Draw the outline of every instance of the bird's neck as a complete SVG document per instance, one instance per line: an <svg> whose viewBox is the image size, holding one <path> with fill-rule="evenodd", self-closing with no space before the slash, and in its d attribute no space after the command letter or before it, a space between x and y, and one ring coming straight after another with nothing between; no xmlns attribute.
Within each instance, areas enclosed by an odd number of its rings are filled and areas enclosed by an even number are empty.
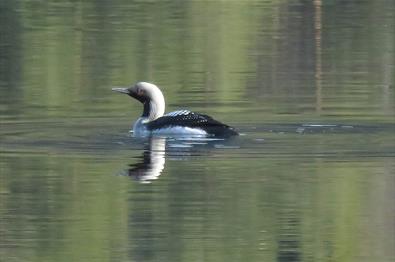
<svg viewBox="0 0 395 262"><path fill-rule="evenodd" d="M165 107L164 99L159 99L157 100L151 100L144 102L144 104L143 113L141 117L146 118L150 121L152 121L164 115Z"/></svg>

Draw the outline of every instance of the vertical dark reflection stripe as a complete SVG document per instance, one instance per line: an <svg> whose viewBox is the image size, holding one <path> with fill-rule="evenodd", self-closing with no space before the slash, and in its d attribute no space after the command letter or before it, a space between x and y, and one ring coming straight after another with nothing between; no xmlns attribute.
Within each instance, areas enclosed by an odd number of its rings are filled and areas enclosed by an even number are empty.
<svg viewBox="0 0 395 262"><path fill-rule="evenodd" d="M3 0L0 6L0 85L0 101L4 99L13 101L17 101L14 103L7 103L6 112L1 112L5 115L9 115L9 112L15 112L12 114L17 114L20 110L19 104L20 106L21 89L19 88L19 84L21 76L21 70L22 66L21 57L22 51L21 30L22 32L21 25L20 16L17 10L19 1L9 0Z"/></svg>
<svg viewBox="0 0 395 262"><path fill-rule="evenodd" d="M301 247L300 239L302 236L299 228L300 226L300 220L298 212L297 212L291 208L289 209L281 210L279 220L279 228L277 244L278 245L277 254L277 261L284 262L296 262L302 260Z"/></svg>
<svg viewBox="0 0 395 262"><path fill-rule="evenodd" d="M314 0L314 20L315 38L314 36L315 44L315 71L316 103L316 109L317 113L321 113L322 105L322 42L321 44L322 38L322 12L321 8L322 4L321 0Z"/></svg>

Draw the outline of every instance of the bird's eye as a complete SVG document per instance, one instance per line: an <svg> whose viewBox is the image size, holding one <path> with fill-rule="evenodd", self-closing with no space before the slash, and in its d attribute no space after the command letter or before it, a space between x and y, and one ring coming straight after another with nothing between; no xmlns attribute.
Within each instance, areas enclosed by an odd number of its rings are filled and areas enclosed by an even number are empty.
<svg viewBox="0 0 395 262"><path fill-rule="evenodd" d="M138 95L141 96L145 95L144 94L144 90L143 90L139 88L136 90Z"/></svg>

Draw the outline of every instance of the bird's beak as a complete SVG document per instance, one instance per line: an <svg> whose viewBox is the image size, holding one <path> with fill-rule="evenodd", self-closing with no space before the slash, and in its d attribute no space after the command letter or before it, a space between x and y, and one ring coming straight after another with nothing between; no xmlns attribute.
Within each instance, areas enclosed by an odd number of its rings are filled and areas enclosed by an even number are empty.
<svg viewBox="0 0 395 262"><path fill-rule="evenodd" d="M120 87L116 87L112 88L112 91L123 93L130 95L128 94L130 94L130 90L128 88Z"/></svg>
<svg viewBox="0 0 395 262"><path fill-rule="evenodd" d="M129 96L134 98L141 102L141 103L145 103L147 99L143 96L140 94L136 93L135 87L128 87L130 88L122 87L116 87L112 88L112 91L123 93L129 95Z"/></svg>

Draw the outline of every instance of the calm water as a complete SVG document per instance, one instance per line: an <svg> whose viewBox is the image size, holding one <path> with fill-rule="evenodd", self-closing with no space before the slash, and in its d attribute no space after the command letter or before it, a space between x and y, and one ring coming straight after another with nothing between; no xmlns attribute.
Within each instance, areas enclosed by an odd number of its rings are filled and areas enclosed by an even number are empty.
<svg viewBox="0 0 395 262"><path fill-rule="evenodd" d="M0 46L0 122L0 261L212 261L395 261L395 229L395 97L394 93L395 57L395 4L393 0L369 1L319 1L109 1L42 1L6 0L1 3ZM111 86L127 85L142 80L153 82L161 87L167 100L167 111L184 108L208 114L238 129L242 135L230 140L171 138L137 139L129 136L128 130L143 108L129 97L111 93Z"/></svg>

